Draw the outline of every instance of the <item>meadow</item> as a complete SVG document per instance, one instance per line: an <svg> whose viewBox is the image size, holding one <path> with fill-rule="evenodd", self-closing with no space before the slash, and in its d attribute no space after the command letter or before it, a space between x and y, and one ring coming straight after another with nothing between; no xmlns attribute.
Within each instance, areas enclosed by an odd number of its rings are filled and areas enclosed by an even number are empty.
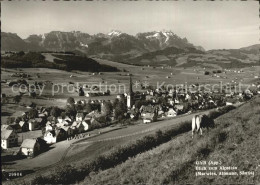
<svg viewBox="0 0 260 185"><path fill-rule="evenodd" d="M249 102L234 110L215 119L216 127L208 132L204 132L202 137L197 136L192 140L190 133L185 133L170 141L146 152L140 154L113 168L96 172L92 172L81 184L166 184L224 184L229 182L243 184L256 184L260 182L260 174L258 161L260 157L258 150L260 146L260 97L259 96ZM224 166L234 166L238 168L238 171L254 171L254 176L250 175L226 176L195 176L195 162L202 160L221 161Z"/></svg>

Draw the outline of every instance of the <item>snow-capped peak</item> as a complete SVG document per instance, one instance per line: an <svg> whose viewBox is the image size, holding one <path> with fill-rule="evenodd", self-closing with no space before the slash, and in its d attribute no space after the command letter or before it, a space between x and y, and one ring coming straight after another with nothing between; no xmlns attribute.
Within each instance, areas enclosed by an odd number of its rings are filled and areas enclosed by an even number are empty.
<svg viewBox="0 0 260 185"><path fill-rule="evenodd" d="M115 30L113 30L109 33L107 34L110 36L118 36L122 34L122 32Z"/></svg>
<svg viewBox="0 0 260 185"><path fill-rule="evenodd" d="M165 37L165 41L163 42L167 42L170 38L171 37L175 35L172 31L167 31L163 30L161 31L157 31L153 33L155 34L146 36L146 38L153 38L151 37L156 38L158 39L159 38Z"/></svg>
<svg viewBox="0 0 260 185"><path fill-rule="evenodd" d="M173 32L169 31L162 31L162 33L166 38L165 42L166 42L170 39L168 38L174 35Z"/></svg>

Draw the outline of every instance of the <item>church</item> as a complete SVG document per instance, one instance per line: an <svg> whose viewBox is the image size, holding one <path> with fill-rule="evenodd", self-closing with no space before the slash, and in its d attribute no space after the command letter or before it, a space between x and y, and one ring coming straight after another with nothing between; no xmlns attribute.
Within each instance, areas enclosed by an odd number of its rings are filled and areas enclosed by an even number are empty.
<svg viewBox="0 0 260 185"><path fill-rule="evenodd" d="M144 93L140 94L140 93L138 94L133 92L132 85L132 80L131 76L132 76L130 73L129 84L129 90L126 96L127 98L127 108L130 109L131 109L134 104L136 100L145 100L145 95Z"/></svg>

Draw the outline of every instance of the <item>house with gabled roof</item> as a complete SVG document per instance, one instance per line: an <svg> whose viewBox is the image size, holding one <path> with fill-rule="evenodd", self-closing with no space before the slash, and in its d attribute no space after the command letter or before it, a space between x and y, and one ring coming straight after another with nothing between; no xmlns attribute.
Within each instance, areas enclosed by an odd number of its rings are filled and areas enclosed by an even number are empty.
<svg viewBox="0 0 260 185"><path fill-rule="evenodd" d="M11 126L6 124L2 124L4 125L1 125L1 131L4 130L13 130Z"/></svg>
<svg viewBox="0 0 260 185"><path fill-rule="evenodd" d="M50 144L58 142L66 139L67 135L66 131L65 130L61 128L58 128L54 130L49 130L45 132L44 136L44 140L45 140L47 144Z"/></svg>
<svg viewBox="0 0 260 185"><path fill-rule="evenodd" d="M149 123L153 122L157 120L157 114L155 113L146 113L143 117L143 123Z"/></svg>
<svg viewBox="0 0 260 185"><path fill-rule="evenodd" d="M22 132L25 132L29 130L29 126L28 122L24 121L21 121L17 124L19 124L22 130Z"/></svg>
<svg viewBox="0 0 260 185"><path fill-rule="evenodd" d="M29 130L31 131L39 129L40 127L39 123L34 119L30 119L28 122L29 126Z"/></svg>
<svg viewBox="0 0 260 185"><path fill-rule="evenodd" d="M50 124L46 124L45 130L48 131L55 130L56 125L51 123Z"/></svg>
<svg viewBox="0 0 260 185"><path fill-rule="evenodd" d="M1 130L1 146L3 149L7 149L11 147L13 147L18 145L18 136L16 132L12 130Z"/></svg>
<svg viewBox="0 0 260 185"><path fill-rule="evenodd" d="M38 141L37 143L37 139L25 139L22 143L20 147L20 151L22 155L25 155L29 157L33 157L39 153L40 153L40 145Z"/></svg>
<svg viewBox="0 0 260 185"><path fill-rule="evenodd" d="M76 126L77 132L78 133L83 133L84 131L84 126L82 122L78 122Z"/></svg>
<svg viewBox="0 0 260 185"><path fill-rule="evenodd" d="M83 121L85 116L84 113L80 112L76 114L76 121Z"/></svg>
<svg viewBox="0 0 260 185"><path fill-rule="evenodd" d="M48 145L47 145L46 141L41 138L31 138L29 139L25 139L22 143L20 147L20 152L21 154L29 157L33 157L42 152L47 150L48 149Z"/></svg>
<svg viewBox="0 0 260 185"><path fill-rule="evenodd" d="M167 113L167 117L173 117L177 116L177 112L172 108L170 108Z"/></svg>

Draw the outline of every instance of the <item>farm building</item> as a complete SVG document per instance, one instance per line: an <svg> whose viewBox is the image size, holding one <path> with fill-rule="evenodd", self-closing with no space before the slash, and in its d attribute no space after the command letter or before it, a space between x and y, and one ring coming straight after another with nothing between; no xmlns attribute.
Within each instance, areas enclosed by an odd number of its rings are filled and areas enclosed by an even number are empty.
<svg viewBox="0 0 260 185"><path fill-rule="evenodd" d="M146 113L143 118L143 123L149 123L153 122L157 120L157 115L154 113Z"/></svg>
<svg viewBox="0 0 260 185"><path fill-rule="evenodd" d="M34 138L32 139L25 139L21 145L20 148L20 152L21 154L29 157L33 157L42 152L47 150L48 149L48 145L47 145L46 141L42 140L44 139L38 138L34 139Z"/></svg>
<svg viewBox="0 0 260 185"><path fill-rule="evenodd" d="M25 132L29 130L29 124L28 123L24 121L20 121L19 124L22 130L22 132Z"/></svg>
<svg viewBox="0 0 260 185"><path fill-rule="evenodd" d="M24 155L31 157L33 157L39 153L40 153L40 145L38 141L37 143L37 139L25 139L22 143L20 147L21 154Z"/></svg>
<svg viewBox="0 0 260 185"><path fill-rule="evenodd" d="M182 104L178 105L175 105L175 108L180 111L182 111L184 109L184 105Z"/></svg>
<svg viewBox="0 0 260 185"><path fill-rule="evenodd" d="M45 130L46 128L46 131L54 130L56 126L54 126L56 125L49 122L46 124Z"/></svg>
<svg viewBox="0 0 260 185"><path fill-rule="evenodd" d="M77 123L76 127L77 131L77 133L83 133L85 128L85 127L82 122L78 122L80 123Z"/></svg>
<svg viewBox="0 0 260 185"><path fill-rule="evenodd" d="M3 149L7 149L11 147L17 146L18 144L18 136L15 131L11 130L1 130L1 146Z"/></svg>
<svg viewBox="0 0 260 185"><path fill-rule="evenodd" d="M171 107L167 113L167 117L173 117L177 116L177 112L172 108Z"/></svg>
<svg viewBox="0 0 260 185"><path fill-rule="evenodd" d="M28 122L29 126L29 130L31 131L36 130L40 128L40 124L37 120L36 122L36 119L30 119Z"/></svg>
<svg viewBox="0 0 260 185"><path fill-rule="evenodd" d="M50 144L58 142L66 139L66 135L67 135L65 130L61 128L58 129L49 131L46 131L45 135L44 133L44 139L48 145L49 144Z"/></svg>

